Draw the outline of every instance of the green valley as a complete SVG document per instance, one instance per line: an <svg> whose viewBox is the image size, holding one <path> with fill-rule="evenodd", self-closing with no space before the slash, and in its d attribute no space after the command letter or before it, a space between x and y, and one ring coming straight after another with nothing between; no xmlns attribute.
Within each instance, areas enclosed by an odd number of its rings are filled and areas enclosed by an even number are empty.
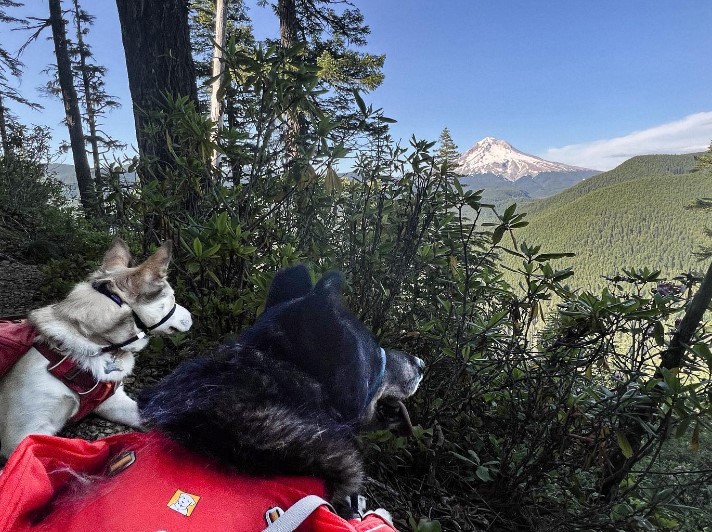
<svg viewBox="0 0 712 532"><path fill-rule="evenodd" d="M575 272L570 284L583 288L598 289L605 283L601 276L618 274L624 268L648 267L662 270L664 276L673 276L685 271L703 269L703 265L694 255L694 251L705 239L703 229L710 225L707 213L686 208L698 198L712 196L712 174L703 172L689 173L696 163L693 155L655 155L634 157L613 170L593 177L555 196L520 207L521 211L528 212L529 225L517 232L518 241L542 246L542 252L574 252L577 256L560 260L559 267L572 266Z"/></svg>

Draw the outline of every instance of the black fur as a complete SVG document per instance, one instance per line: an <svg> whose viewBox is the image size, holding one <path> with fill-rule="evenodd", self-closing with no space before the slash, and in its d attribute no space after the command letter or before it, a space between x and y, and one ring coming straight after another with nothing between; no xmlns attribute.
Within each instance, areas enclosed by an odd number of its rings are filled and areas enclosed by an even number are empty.
<svg viewBox="0 0 712 532"><path fill-rule="evenodd" d="M369 387L377 378L381 364L380 347L369 331L340 303L342 276L337 273L327 274L312 290L307 269L299 266L278 272L271 287L266 310L256 323L235 341L221 348L211 356L187 361L155 387L140 394L139 406L143 420L197 452L215 457L242 472L259 475L284 474L309 475L324 479L333 499L358 491L363 478L362 462L355 444L355 435L367 419Z"/></svg>

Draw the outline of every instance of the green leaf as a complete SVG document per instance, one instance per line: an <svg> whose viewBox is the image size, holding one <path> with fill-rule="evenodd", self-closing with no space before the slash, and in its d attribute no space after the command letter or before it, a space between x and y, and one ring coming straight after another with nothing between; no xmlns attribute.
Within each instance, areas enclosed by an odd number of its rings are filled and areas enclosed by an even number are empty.
<svg viewBox="0 0 712 532"><path fill-rule="evenodd" d="M214 255L220 250L221 246L220 244L215 244L203 253L204 258L205 257L210 257Z"/></svg>
<svg viewBox="0 0 712 532"><path fill-rule="evenodd" d="M537 256L533 259L536 261L541 262L558 259L566 257L574 257L576 253L567 252L562 253L545 253Z"/></svg>
<svg viewBox="0 0 712 532"><path fill-rule="evenodd" d="M449 264L452 276L457 278L458 269L457 271L458 264L457 257L453 255L451 255L449 259Z"/></svg>
<svg viewBox="0 0 712 532"><path fill-rule="evenodd" d="M499 243L504 235L507 229L505 226L501 225L494 230L492 237L492 244L495 245Z"/></svg>
<svg viewBox="0 0 712 532"><path fill-rule="evenodd" d="M307 164L303 169L301 177L301 181L305 184L310 184L315 183L318 179L317 173L314 168L311 164Z"/></svg>
<svg viewBox="0 0 712 532"><path fill-rule="evenodd" d="M359 108L359 109L363 115L367 115L367 109L365 103L359 94L357 90L353 90L353 94L356 102Z"/></svg>
<svg viewBox="0 0 712 532"><path fill-rule="evenodd" d="M438 520L432 520L425 518L421 518L418 523L417 528L417 532L442 532L442 526Z"/></svg>
<svg viewBox="0 0 712 532"><path fill-rule="evenodd" d="M342 190L342 182L335 170L330 166L326 170L325 188L327 193L331 195L339 195Z"/></svg>
<svg viewBox="0 0 712 532"><path fill-rule="evenodd" d="M625 458L631 458L633 454L633 450L631 445L627 437L624 433L620 432L616 432L616 437L618 445L621 451Z"/></svg>
<svg viewBox="0 0 712 532"><path fill-rule="evenodd" d="M202 256L203 248L202 243L198 237L195 237L193 241L193 250L196 257L200 257Z"/></svg>
<svg viewBox="0 0 712 532"><path fill-rule="evenodd" d="M691 351L694 353L695 357L699 358L704 359L710 369L712 369L712 353L706 343L698 343L691 347Z"/></svg>
<svg viewBox="0 0 712 532"><path fill-rule="evenodd" d="M489 473L489 469L487 467L483 466L478 466L475 473L478 478L483 481L486 482L492 481L492 479Z"/></svg>
<svg viewBox="0 0 712 532"><path fill-rule="evenodd" d="M512 217L515 211L517 206L515 202L508 207L507 207L503 215L502 216L503 221L509 221Z"/></svg>
<svg viewBox="0 0 712 532"><path fill-rule="evenodd" d="M487 329L489 329L493 327L497 324L510 312L507 308L496 313L488 320L487 325Z"/></svg>
<svg viewBox="0 0 712 532"><path fill-rule="evenodd" d="M665 344L664 327L660 320L654 322L653 329L653 337L655 341L658 346L662 346Z"/></svg>
<svg viewBox="0 0 712 532"><path fill-rule="evenodd" d="M694 427L691 439L691 448L694 452L698 452L700 447L699 438L699 429L700 425L698 421Z"/></svg>

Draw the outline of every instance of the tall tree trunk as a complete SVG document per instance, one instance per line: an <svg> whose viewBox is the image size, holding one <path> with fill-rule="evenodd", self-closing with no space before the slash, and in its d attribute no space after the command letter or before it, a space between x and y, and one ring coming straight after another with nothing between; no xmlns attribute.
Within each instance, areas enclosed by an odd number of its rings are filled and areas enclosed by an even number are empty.
<svg viewBox="0 0 712 532"><path fill-rule="evenodd" d="M280 24L280 43L283 48L289 48L293 46L297 43L298 33L298 23L295 0L279 0L277 6L277 13ZM299 144L303 134L302 120L295 109L287 115L287 127L285 137L285 141L286 169L294 169L295 162L299 157Z"/></svg>
<svg viewBox="0 0 712 532"><path fill-rule="evenodd" d="M187 2L183 0L116 0L121 27L134 115L137 138L140 154L145 157L152 158L165 165L171 166L172 158L167 145L165 131L150 135L144 130L150 121L146 113L163 109L164 93L174 96L186 96L198 106L198 96L195 71L190 47Z"/></svg>
<svg viewBox="0 0 712 532"><path fill-rule="evenodd" d="M283 48L293 47L297 40L298 26L298 22L296 14L296 9L295 0L278 0L277 13L280 24L280 43Z"/></svg>
<svg viewBox="0 0 712 532"><path fill-rule="evenodd" d="M215 19L215 44L213 56L212 72L213 80L211 90L210 112L211 120L214 124L214 137L216 137L220 129L223 109L222 103L218 96L219 89L222 82L224 69L223 56L223 50L226 40L227 8L227 4L229 0L216 0ZM212 166L217 167L219 163L219 153L215 151L212 158Z"/></svg>
<svg viewBox="0 0 712 532"><path fill-rule="evenodd" d="M91 84L86 59L87 55L83 37L80 13L80 8L78 0L73 0L74 9L76 24L76 30L77 44L79 52L79 63L84 93L87 122L89 127L89 141L93 163L95 186L97 197L97 205L99 213L103 213L104 194L105 184L102 177L97 133L96 116Z"/></svg>
<svg viewBox="0 0 712 532"><path fill-rule="evenodd" d="M152 167L139 170L143 180L162 179L161 169L174 168L174 158L166 140L170 133L151 120L150 115L165 109L166 93L174 98L181 96L189 98L197 108L199 104L195 69L191 52L188 21L188 8L186 0L116 0L121 28L139 152L144 161ZM168 236L160 213L146 213L144 223L143 248ZM182 204L186 211L194 213L198 203L198 191L187 191Z"/></svg>
<svg viewBox="0 0 712 532"><path fill-rule="evenodd" d="M1 93L0 96L0 140L3 151L3 157L9 157L11 152L11 148L9 142L5 112L4 102Z"/></svg>
<svg viewBox="0 0 712 532"><path fill-rule="evenodd" d="M73 82L72 67L67 45L65 24L63 19L60 0L49 0L50 19L57 62L57 70L65 111L65 120L67 124L81 203L87 213L97 213L97 204L94 186L85 148L85 140L82 127L82 120L76 91Z"/></svg>

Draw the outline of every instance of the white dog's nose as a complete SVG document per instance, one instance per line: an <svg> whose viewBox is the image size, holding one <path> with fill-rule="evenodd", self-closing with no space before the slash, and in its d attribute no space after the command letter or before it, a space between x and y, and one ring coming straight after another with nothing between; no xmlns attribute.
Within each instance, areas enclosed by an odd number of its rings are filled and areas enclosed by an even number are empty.
<svg viewBox="0 0 712 532"><path fill-rule="evenodd" d="M175 317L177 323L175 327L182 332L187 332L191 328L192 324L192 317L189 311L180 305L176 305L176 310Z"/></svg>

